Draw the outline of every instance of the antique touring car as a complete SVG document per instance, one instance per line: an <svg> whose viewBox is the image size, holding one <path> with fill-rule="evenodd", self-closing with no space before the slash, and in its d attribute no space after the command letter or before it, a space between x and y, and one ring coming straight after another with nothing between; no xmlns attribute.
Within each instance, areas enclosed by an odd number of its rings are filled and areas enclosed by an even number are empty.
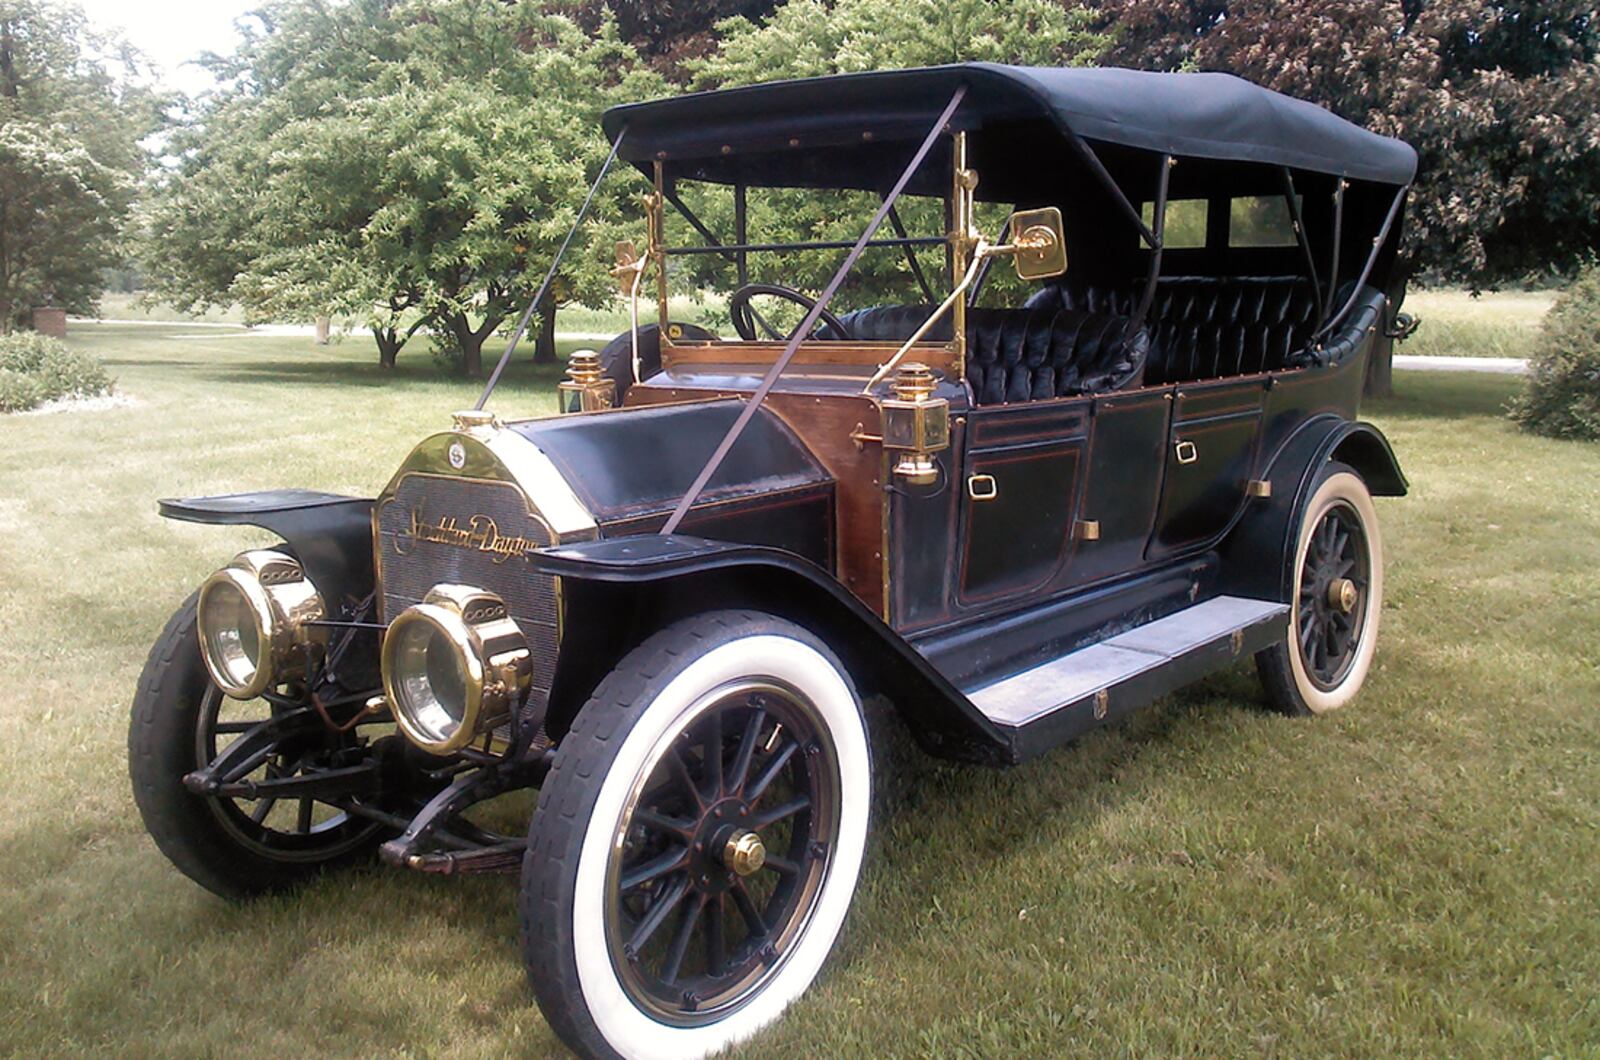
<svg viewBox="0 0 1600 1060"><path fill-rule="evenodd" d="M975 64L782 82L619 107L603 119L615 159L634 164L648 182L643 251L619 244L618 273L637 323L603 351L574 355L556 418L512 420L478 407L416 445L374 500L291 490L161 502L171 519L265 527L283 544L244 552L202 583L156 642L133 704L130 765L139 808L161 851L199 884L230 897L260 893L369 856L426 873L520 872L521 938L528 976L553 1029L585 1055L700 1056L752 1034L808 987L838 935L863 863L873 768L861 701L880 693L928 753L1002 767L1026 760L1216 669L1253 655L1268 703L1292 715L1328 712L1355 696L1373 661L1384 581L1372 495L1403 495L1407 484L1383 435L1355 418L1369 359L1396 335L1398 221L1416 165L1411 148L1232 77ZM753 195L852 194L870 217L857 240L766 243L748 232ZM667 317L669 280L713 263L735 284L728 338ZM827 309L865 253L918 284L904 303ZM752 260L838 252L838 269L816 296L751 278ZM479 804L530 787L539 799L525 830L496 829ZM986 282L1001 258L1017 276ZM639 327L641 292L658 319ZM935 228L914 236L899 211Z"/></svg>

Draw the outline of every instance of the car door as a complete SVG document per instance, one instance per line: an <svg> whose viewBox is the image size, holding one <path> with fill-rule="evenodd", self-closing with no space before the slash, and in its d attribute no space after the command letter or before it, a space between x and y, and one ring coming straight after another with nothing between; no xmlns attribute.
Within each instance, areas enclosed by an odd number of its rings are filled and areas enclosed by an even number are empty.
<svg viewBox="0 0 1600 1060"><path fill-rule="evenodd" d="M1087 443L1090 404L1086 398L972 409L968 417L960 491L961 527L955 573L955 594L959 607L970 609L1003 600L1006 604L1037 594L1058 579L1073 552L1073 527Z"/></svg>
<svg viewBox="0 0 1600 1060"><path fill-rule="evenodd" d="M1170 429L1168 433L1160 504L1146 554L1152 560L1208 546L1222 535L1247 499L1247 488L1255 466L1262 421L1265 377L1185 384L1176 388Z"/></svg>
<svg viewBox="0 0 1600 1060"><path fill-rule="evenodd" d="M1100 396L1094 400L1090 445L1083 498L1079 514L1082 534L1093 535L1080 543L1071 564L1071 583L1086 584L1135 570L1142 565L1159 506L1173 392L1171 388L1145 390Z"/></svg>

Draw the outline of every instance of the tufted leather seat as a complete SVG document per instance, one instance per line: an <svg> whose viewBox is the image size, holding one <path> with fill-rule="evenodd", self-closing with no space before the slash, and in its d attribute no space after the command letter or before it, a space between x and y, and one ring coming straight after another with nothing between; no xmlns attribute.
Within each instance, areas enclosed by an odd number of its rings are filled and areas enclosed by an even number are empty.
<svg viewBox="0 0 1600 1060"><path fill-rule="evenodd" d="M1366 286L1339 329L1319 349L1309 345L1319 313L1310 283L1296 277L1178 277L1160 279L1144 326L1132 337L1127 332L1142 284L1119 287L1064 279L1035 291L1022 309L969 309L967 376L979 404L997 404L1336 363L1359 348L1361 338L1383 319L1384 295ZM870 341L905 341L933 310L930 306L874 306L841 317L853 336ZM932 341L947 341L952 333L947 319L929 332ZM1334 297L1336 308L1350 296L1348 283ZM818 337L834 338L824 327Z"/></svg>
<svg viewBox="0 0 1600 1060"><path fill-rule="evenodd" d="M1018 309L969 309L966 375L978 404L996 404L1126 389L1141 386L1151 338L1143 328L1130 336L1127 316L1065 308L1038 307ZM931 306L875 306L842 315L841 319L854 338L870 341L906 341L934 310ZM929 330L928 340L948 341L952 332L948 317ZM818 337L835 338L825 327Z"/></svg>
<svg viewBox="0 0 1600 1060"><path fill-rule="evenodd" d="M1145 375L1146 386L1266 371L1314 363L1313 351L1307 349L1318 315L1314 292L1307 281L1293 277L1181 277L1160 279L1146 320L1153 344ZM1140 287L1117 288L1066 281L1044 287L1029 298L1027 306L1088 309L1131 314Z"/></svg>

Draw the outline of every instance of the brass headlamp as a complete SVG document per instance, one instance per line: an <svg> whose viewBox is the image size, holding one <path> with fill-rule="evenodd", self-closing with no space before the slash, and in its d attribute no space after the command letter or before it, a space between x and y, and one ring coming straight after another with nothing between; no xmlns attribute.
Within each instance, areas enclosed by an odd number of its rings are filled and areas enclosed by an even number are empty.
<svg viewBox="0 0 1600 1060"><path fill-rule="evenodd" d="M531 659L526 640L498 596L470 586L441 584L429 591L423 602L406 609L390 623L384 638L381 656L384 691L397 723L408 738L427 752L441 755L459 751L484 736L486 750L493 741L494 730L508 723L531 682Z"/></svg>
<svg viewBox="0 0 1600 1060"><path fill-rule="evenodd" d="M325 605L296 558L278 550L253 550L240 553L229 565L209 576L199 590L197 608L199 634L203 660L215 683L227 696L250 700L280 681L289 670L326 646L326 631L306 624L325 618Z"/></svg>

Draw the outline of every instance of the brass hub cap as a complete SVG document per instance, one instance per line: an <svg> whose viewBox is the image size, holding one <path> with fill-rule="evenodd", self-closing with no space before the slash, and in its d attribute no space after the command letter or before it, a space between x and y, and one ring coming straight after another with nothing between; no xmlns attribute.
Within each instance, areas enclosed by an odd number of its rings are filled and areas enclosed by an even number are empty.
<svg viewBox="0 0 1600 1060"><path fill-rule="evenodd" d="M1351 613L1355 608L1359 598L1358 590L1354 582L1347 578L1337 578L1329 582L1328 589L1328 602L1330 606L1345 614Z"/></svg>
<svg viewBox="0 0 1600 1060"><path fill-rule="evenodd" d="M740 876L749 876L761 869L767 860L765 847L759 835L752 831L739 831L731 835L724 846L723 859L727 866Z"/></svg>

